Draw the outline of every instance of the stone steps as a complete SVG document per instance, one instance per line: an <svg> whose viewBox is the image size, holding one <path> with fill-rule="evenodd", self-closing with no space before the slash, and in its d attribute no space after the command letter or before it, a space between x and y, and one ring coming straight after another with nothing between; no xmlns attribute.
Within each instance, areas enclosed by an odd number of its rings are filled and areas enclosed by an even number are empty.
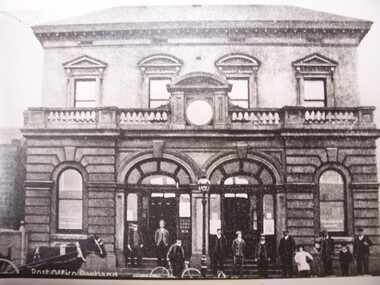
<svg viewBox="0 0 380 285"><path fill-rule="evenodd" d="M138 267L134 267L118 268L117 272L120 277L131 278L147 278L152 269L157 266L157 261L153 258L143 258L142 262L142 266ZM244 278L259 278L258 270L258 266L256 262L251 259L246 260L244 265L243 272ZM268 270L268 278L281 278L282 274L281 267L276 264L270 264ZM227 276L231 274L233 266L233 262L232 259L226 259L225 262L225 268L224 272ZM211 268L208 268L207 274L207 278L212 279L216 277L212 275Z"/></svg>

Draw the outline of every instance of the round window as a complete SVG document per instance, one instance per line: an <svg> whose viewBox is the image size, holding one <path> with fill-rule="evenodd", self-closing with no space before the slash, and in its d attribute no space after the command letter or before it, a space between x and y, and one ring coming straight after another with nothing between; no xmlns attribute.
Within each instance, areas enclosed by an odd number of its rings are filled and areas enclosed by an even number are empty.
<svg viewBox="0 0 380 285"><path fill-rule="evenodd" d="M207 102L203 100L196 100L187 105L186 114L188 120L193 124L198 126L205 125L210 123L213 117L213 110L211 105Z"/></svg>

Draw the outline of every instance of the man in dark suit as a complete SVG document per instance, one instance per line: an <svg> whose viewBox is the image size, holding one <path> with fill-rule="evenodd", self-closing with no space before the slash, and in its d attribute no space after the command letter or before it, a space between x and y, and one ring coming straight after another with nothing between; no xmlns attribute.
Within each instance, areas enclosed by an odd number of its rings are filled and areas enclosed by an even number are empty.
<svg viewBox="0 0 380 285"><path fill-rule="evenodd" d="M324 274L325 276L329 276L333 274L332 263L333 260L335 243L334 242L325 229L324 231L322 231L321 252L321 257L323 264L323 268Z"/></svg>
<svg viewBox="0 0 380 285"><path fill-rule="evenodd" d="M130 251L131 265L132 267L136 265L141 267L141 262L142 256L141 251L144 245L144 241L143 236L138 228L138 224L133 224L131 229L130 229L128 238L128 242L127 246ZM135 264L135 260L136 258L136 262Z"/></svg>
<svg viewBox="0 0 380 285"><path fill-rule="evenodd" d="M221 229L217 229L217 234L215 238L215 244L212 251L212 256L213 274L216 275L219 270L222 271L224 270L224 259L227 242L226 238L222 233Z"/></svg>
<svg viewBox="0 0 380 285"><path fill-rule="evenodd" d="M270 258L270 250L269 246L266 242L265 237L264 235L261 235L260 240L256 246L255 255L255 261L258 262L259 272L259 277L262 278L267 278L268 276L268 265L271 259Z"/></svg>
<svg viewBox="0 0 380 285"><path fill-rule="evenodd" d="M369 237L366 235L364 235L364 231L363 227L358 229L358 234L355 238L354 243L354 249L353 247L354 256L357 261L357 273L358 275L362 275L362 269L364 266L364 274L369 274L369 264L370 248L373 244Z"/></svg>
<svg viewBox="0 0 380 285"><path fill-rule="evenodd" d="M185 258L184 249L182 248L182 244L180 239L177 239L176 243L173 244L169 249L167 255L167 260L171 263L173 271L173 276L177 277L181 277L178 275L180 275L184 268L184 264Z"/></svg>
<svg viewBox="0 0 380 285"><path fill-rule="evenodd" d="M291 279L293 276L293 255L296 249L296 244L294 239L290 236L288 230L284 231L283 232L284 237L280 239L279 248L279 254L281 262L283 275L284 278L290 277Z"/></svg>
<svg viewBox="0 0 380 285"><path fill-rule="evenodd" d="M160 220L159 223L159 228L156 230L155 235L155 242L156 248L157 260L158 266L166 266L166 256L168 248L169 242L169 234L168 230L165 229L165 224L164 220Z"/></svg>
<svg viewBox="0 0 380 285"><path fill-rule="evenodd" d="M239 268L239 275L240 279L243 275L243 274L244 252L246 243L245 242L243 238L242 240L242 232L237 230L236 235L237 233L237 238L233 241L232 245L233 257L233 265L232 276L235 275L236 269L238 266Z"/></svg>

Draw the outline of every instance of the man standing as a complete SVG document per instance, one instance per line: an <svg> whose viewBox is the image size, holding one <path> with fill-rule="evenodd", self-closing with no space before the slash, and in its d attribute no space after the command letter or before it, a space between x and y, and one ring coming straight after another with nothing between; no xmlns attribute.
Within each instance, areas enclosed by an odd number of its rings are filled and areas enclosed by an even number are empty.
<svg viewBox="0 0 380 285"><path fill-rule="evenodd" d="M321 254L321 259L322 257L324 276L329 276L333 274L332 265L334 250L335 245L333 240L331 238L326 230L322 231Z"/></svg>
<svg viewBox="0 0 380 285"><path fill-rule="evenodd" d="M131 229L130 230L129 235L128 242L127 246L130 251L131 265L133 268L136 264L138 267L141 266L141 257L142 257L141 253L141 249L142 249L144 245L144 241L143 236L138 228L138 224L133 224ZM136 262L135 264L135 260L136 258Z"/></svg>
<svg viewBox="0 0 380 285"><path fill-rule="evenodd" d="M284 231L283 232L284 237L280 239L279 248L279 253L281 261L283 276L285 278L289 277L292 278L293 276L293 255L295 251L296 247L296 244L294 239L290 236L288 230Z"/></svg>
<svg viewBox="0 0 380 285"><path fill-rule="evenodd" d="M169 234L168 230L165 229L165 224L164 220L160 220L159 223L159 228L156 230L155 235L155 242L156 248L157 260L158 266L166 266L166 254L168 249L169 241Z"/></svg>
<svg viewBox="0 0 380 285"><path fill-rule="evenodd" d="M232 245L233 257L233 265L232 276L235 275L236 269L238 266L239 268L239 277L241 278L243 275L244 252L245 248L245 242L243 238L242 240L242 232L237 230L236 235L237 233L237 238L233 241Z"/></svg>
<svg viewBox="0 0 380 285"><path fill-rule="evenodd" d="M362 275L362 267L364 267L364 274L368 275L369 273L369 265L370 247L373 243L367 235L364 235L364 229L359 227L358 231L358 235L355 239L354 242L354 256L357 261L357 273L358 275Z"/></svg>
<svg viewBox="0 0 380 285"><path fill-rule="evenodd" d="M268 265L270 261L270 249L268 245L265 240L265 236L261 235L260 241L258 243L256 247L255 254L255 261L258 262L259 272L259 277L262 278L267 278L268 276Z"/></svg>
<svg viewBox="0 0 380 285"><path fill-rule="evenodd" d="M182 247L181 239L177 239L175 243L169 248L167 255L167 260L171 263L173 271L173 276L177 277L181 277L178 275L180 275L184 268L184 264L185 258L184 251Z"/></svg>
<svg viewBox="0 0 380 285"><path fill-rule="evenodd" d="M224 267L224 262L225 250L227 245L227 241L225 236L222 233L221 229L217 229L217 234L215 240L215 245L213 249L212 255L213 263L212 261L213 267L213 274L216 275L218 271L223 271Z"/></svg>

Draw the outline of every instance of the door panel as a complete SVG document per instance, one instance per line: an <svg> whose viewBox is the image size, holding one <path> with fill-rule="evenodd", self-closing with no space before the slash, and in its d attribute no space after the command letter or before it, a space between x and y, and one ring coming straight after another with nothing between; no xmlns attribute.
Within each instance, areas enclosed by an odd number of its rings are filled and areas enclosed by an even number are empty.
<svg viewBox="0 0 380 285"><path fill-rule="evenodd" d="M237 197L233 192L225 195L223 202L223 208L224 232L228 240L229 249L232 245L232 241L236 238L236 231L241 230L243 234L243 238L246 242L246 258L254 258L256 244L259 242L261 233L265 233L266 240L270 246L271 250L272 259L275 258L276 242L274 232L274 227L275 213L273 196L268 194L257 194L253 193L246 197L248 198ZM230 249L227 251L228 257L232 257L232 252Z"/></svg>
<svg viewBox="0 0 380 285"><path fill-rule="evenodd" d="M249 199L245 198L237 197L225 197L223 205L224 207L223 214L224 212L224 232L228 241L229 250L227 250L227 256L232 258L232 252L231 248L232 246L232 242L236 237L236 231L240 230L243 234L243 238L246 242L246 256L251 258L252 248L252 231L250 230L250 226L249 203Z"/></svg>
<svg viewBox="0 0 380 285"><path fill-rule="evenodd" d="M145 256L151 257L155 257L155 243L154 238L155 232L159 226L159 222L162 218L165 222L165 228L169 231L170 237L170 244L172 244L176 238L177 226L177 221L176 223L178 213L177 208L176 198L158 197L150 197L149 210L149 217L147 235L146 240L147 245L146 247Z"/></svg>

